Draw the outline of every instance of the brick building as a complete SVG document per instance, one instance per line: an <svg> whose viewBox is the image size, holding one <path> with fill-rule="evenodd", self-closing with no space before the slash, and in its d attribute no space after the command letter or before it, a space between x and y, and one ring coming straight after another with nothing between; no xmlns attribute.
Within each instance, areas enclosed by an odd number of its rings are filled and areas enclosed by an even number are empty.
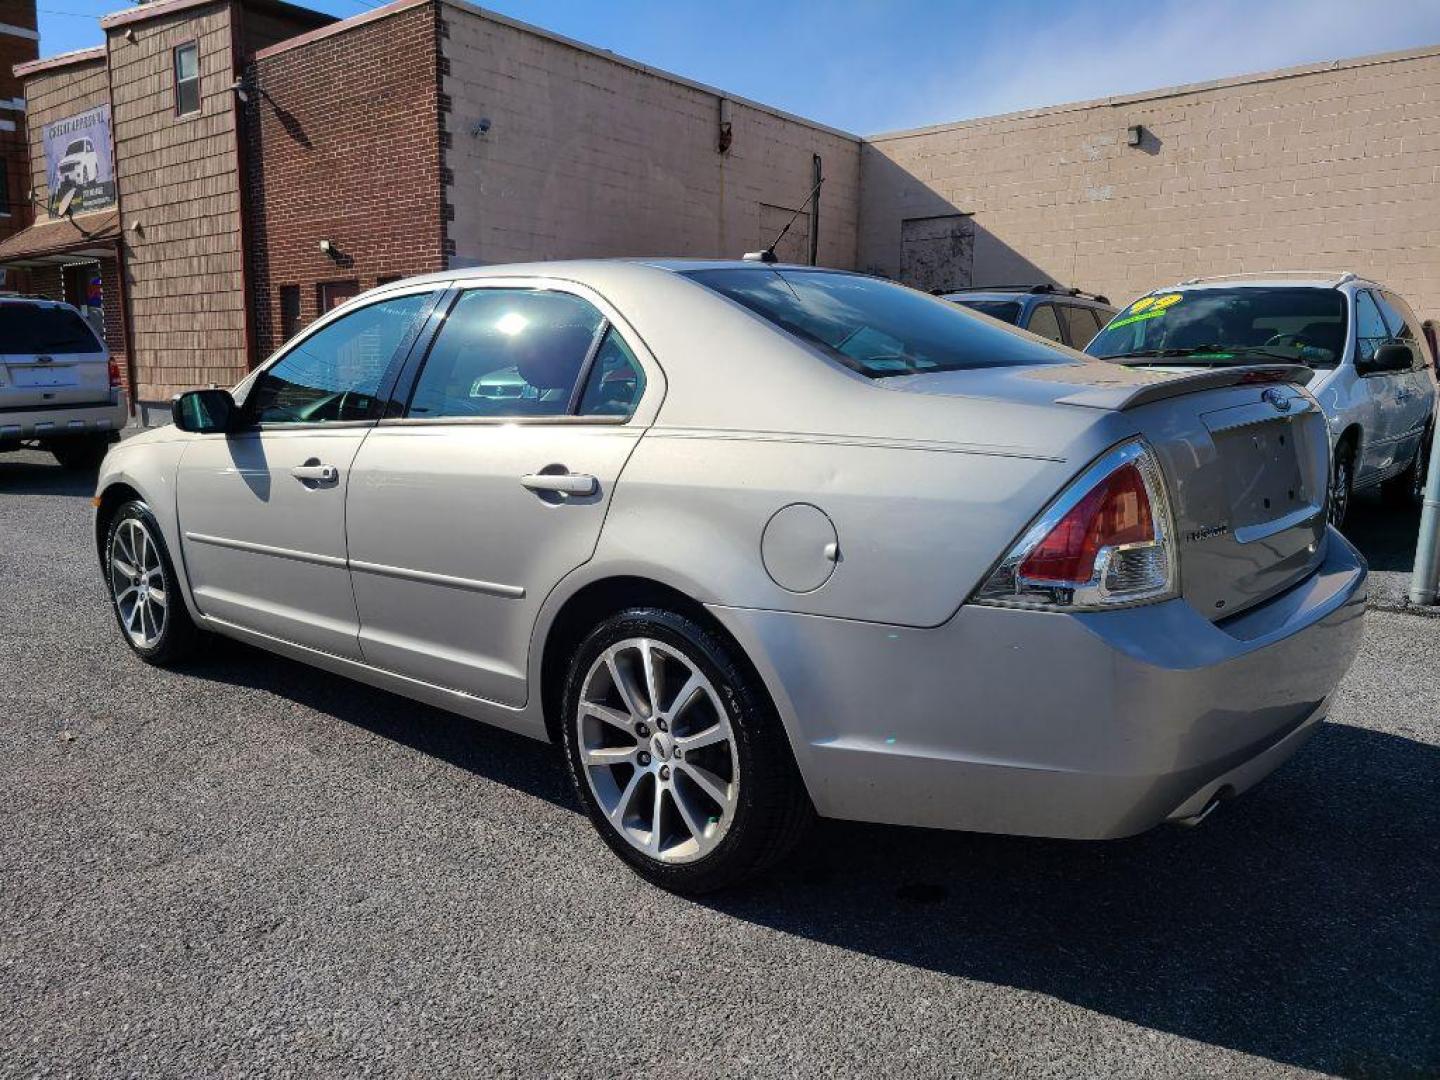
<svg viewBox="0 0 1440 1080"><path fill-rule="evenodd" d="M14 73L15 66L34 60L38 55L39 41L35 0L0 0L0 242L31 224L27 196L29 185L25 103L22 78ZM28 286L28 281L22 273L2 283L6 289Z"/></svg>
<svg viewBox="0 0 1440 1080"><path fill-rule="evenodd" d="M33 225L0 241L0 266L30 274L34 289L65 298L101 295L106 338L123 359L144 419L162 416L174 391L207 383L230 384L328 306L391 278L462 265L586 255L737 255L770 242L824 175L819 203L798 218L779 254L786 260L865 269L925 286L1050 281L1104 291L1118 300L1188 275L1297 266L1335 266L1382 278L1429 316L1440 307L1440 48L1421 49L860 139L473 7L464 0L400 0L341 22L279 0L155 0L102 19L104 46L37 61L19 63L28 130ZM112 171L110 186L87 165L86 133Z"/></svg>

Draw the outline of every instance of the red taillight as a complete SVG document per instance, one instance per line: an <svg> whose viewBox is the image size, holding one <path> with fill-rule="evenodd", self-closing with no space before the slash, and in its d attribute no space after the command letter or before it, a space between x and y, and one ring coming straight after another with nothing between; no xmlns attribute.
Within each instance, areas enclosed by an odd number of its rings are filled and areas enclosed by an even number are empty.
<svg viewBox="0 0 1440 1080"><path fill-rule="evenodd" d="M1020 564L1018 575L1028 581L1086 584L1094 578L1096 558L1103 548L1157 541L1151 505L1144 479L1135 464L1127 464L1120 467L1082 498Z"/></svg>
<svg viewBox="0 0 1440 1080"><path fill-rule="evenodd" d="M121 388L123 384L121 371L118 363L113 357L108 362L109 385L112 389Z"/></svg>

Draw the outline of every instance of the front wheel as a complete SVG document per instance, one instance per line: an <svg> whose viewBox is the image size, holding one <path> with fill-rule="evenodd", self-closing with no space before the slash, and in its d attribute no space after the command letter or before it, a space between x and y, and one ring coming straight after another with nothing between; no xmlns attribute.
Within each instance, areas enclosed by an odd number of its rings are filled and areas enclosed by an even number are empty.
<svg viewBox="0 0 1440 1080"><path fill-rule="evenodd" d="M183 660L194 651L200 635L188 613L157 522L147 505L135 499L120 507L109 525L105 547L105 572L113 609L126 643L142 660L164 667Z"/></svg>
<svg viewBox="0 0 1440 1080"><path fill-rule="evenodd" d="M813 814L784 731L765 692L726 640L688 616L659 608L635 608L614 615L592 630L572 658L564 698L564 741L572 779L583 806L607 845L648 881L679 893L702 893L732 885L775 864L795 845Z"/></svg>
<svg viewBox="0 0 1440 1080"><path fill-rule="evenodd" d="M1328 522L1337 529L1342 529L1348 514L1353 493L1354 475L1354 452L1347 442L1336 449L1334 460L1334 469L1330 491L1327 513Z"/></svg>

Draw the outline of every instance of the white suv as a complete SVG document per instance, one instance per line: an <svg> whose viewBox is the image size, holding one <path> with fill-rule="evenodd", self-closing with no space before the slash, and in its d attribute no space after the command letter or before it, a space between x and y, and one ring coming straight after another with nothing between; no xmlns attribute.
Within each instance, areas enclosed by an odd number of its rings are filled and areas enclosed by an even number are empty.
<svg viewBox="0 0 1440 1080"><path fill-rule="evenodd" d="M1090 354L1129 365L1185 369L1279 361L1302 364L1314 369L1307 388L1318 400L1328 421L1333 467L1329 512L1332 523L1342 526L1355 490L1379 484L1388 502L1417 506L1423 495L1430 442L1435 426L1437 387L1433 355L1419 321L1403 299L1379 283L1348 273L1277 272L1190 280L1143 295L1118 314L1087 348Z"/></svg>
<svg viewBox="0 0 1440 1080"><path fill-rule="evenodd" d="M0 451L18 449L27 443L52 452L63 467L77 469L96 468L126 422L128 413L117 365L80 313L69 304L13 294L0 294Z"/></svg>

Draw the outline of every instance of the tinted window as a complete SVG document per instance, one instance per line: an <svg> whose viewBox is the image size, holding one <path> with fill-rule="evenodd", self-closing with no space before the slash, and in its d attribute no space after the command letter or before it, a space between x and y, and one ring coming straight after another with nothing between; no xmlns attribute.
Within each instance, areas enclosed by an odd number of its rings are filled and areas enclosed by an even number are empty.
<svg viewBox="0 0 1440 1080"><path fill-rule="evenodd" d="M516 289L474 289L462 294L444 323L417 382L408 415L419 418L442 417L546 416L567 414L574 387L604 319L588 302L566 293Z"/></svg>
<svg viewBox="0 0 1440 1080"><path fill-rule="evenodd" d="M1345 351L1346 305L1344 294L1331 288L1250 286L1163 290L1141 298L1122 311L1085 350L1099 357L1181 358L1197 364L1244 364L1278 360L1296 362L1319 368L1334 367Z"/></svg>
<svg viewBox="0 0 1440 1080"><path fill-rule="evenodd" d="M1032 309L1026 329L1033 333L1058 343L1063 341L1059 322L1053 305L1047 304L1040 304Z"/></svg>
<svg viewBox="0 0 1440 1080"><path fill-rule="evenodd" d="M1060 309L1063 315L1071 344L1078 349L1083 349L1097 333L1099 324L1094 313L1091 309L1074 305L1061 305Z"/></svg>
<svg viewBox="0 0 1440 1080"><path fill-rule="evenodd" d="M779 328L816 347L844 366L872 378L947 370L1069 362L1065 354L968 313L959 305L889 282L858 275L822 271L756 268L689 271L687 276L756 313Z"/></svg>
<svg viewBox="0 0 1440 1080"><path fill-rule="evenodd" d="M958 303L996 319L1014 325L1018 320L1022 306L1018 302L1010 301L978 300L959 300Z"/></svg>
<svg viewBox="0 0 1440 1080"><path fill-rule="evenodd" d="M100 352L102 347L89 327L77 313L65 307L50 307L31 304L0 302L0 354L26 354L59 355Z"/></svg>
<svg viewBox="0 0 1440 1080"><path fill-rule="evenodd" d="M1355 299L1356 315L1356 359L1365 360L1372 359L1379 347L1389 340L1390 332L1372 295L1367 291L1357 292Z"/></svg>
<svg viewBox="0 0 1440 1080"><path fill-rule="evenodd" d="M174 81L176 113L182 115L198 111L200 107L200 82L198 60L198 44L190 43L176 48L174 52Z"/></svg>
<svg viewBox="0 0 1440 1080"><path fill-rule="evenodd" d="M305 338L257 378L247 399L247 416L255 423L304 423L368 419L374 416L377 396L382 380L397 351L432 302L432 294L424 293L390 299L352 311Z"/></svg>
<svg viewBox="0 0 1440 1080"><path fill-rule="evenodd" d="M645 382L642 369L629 348L612 327L607 332L588 375L579 410L580 415L630 416L644 391Z"/></svg>

